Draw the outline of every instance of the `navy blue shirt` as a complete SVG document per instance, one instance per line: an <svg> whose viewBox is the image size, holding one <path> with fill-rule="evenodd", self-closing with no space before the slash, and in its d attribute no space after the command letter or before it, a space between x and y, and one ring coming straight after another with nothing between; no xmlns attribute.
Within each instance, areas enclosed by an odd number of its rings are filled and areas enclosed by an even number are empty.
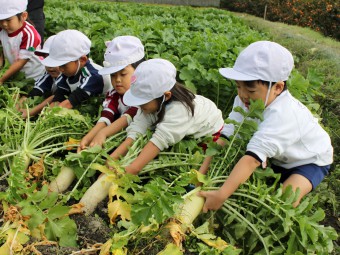
<svg viewBox="0 0 340 255"><path fill-rule="evenodd" d="M46 72L45 72L42 77L39 78L35 83L33 90L29 92L28 96L31 97L38 96L42 96L47 97L51 95L56 91L57 87L56 83L57 81L61 76L60 76L56 79Z"/></svg>
<svg viewBox="0 0 340 255"><path fill-rule="evenodd" d="M75 76L69 77L62 74L57 80L57 89L54 97L53 102L61 102L68 99L72 105L74 107L87 100L91 96L95 96L103 93L104 83L103 77L99 74L97 69L93 66L91 62L88 60L85 66Z"/></svg>

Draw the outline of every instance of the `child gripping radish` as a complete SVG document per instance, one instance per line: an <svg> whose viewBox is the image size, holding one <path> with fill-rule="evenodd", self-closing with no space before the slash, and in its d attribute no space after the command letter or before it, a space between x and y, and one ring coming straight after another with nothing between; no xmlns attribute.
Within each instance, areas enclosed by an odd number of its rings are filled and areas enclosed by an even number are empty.
<svg viewBox="0 0 340 255"><path fill-rule="evenodd" d="M111 41L106 43L107 48L104 57L104 68L99 71L99 73L105 75L110 73L112 88L107 92L100 118L97 123L82 139L78 148L78 152L88 147L92 147L96 145L102 146L105 141L105 139L126 128L131 122L137 111L136 107L127 106L123 101L123 96L130 87L131 79L134 71L139 64L144 61L144 47L141 41L137 37L131 36L118 36Z"/></svg>
<svg viewBox="0 0 340 255"><path fill-rule="evenodd" d="M137 108L128 106L123 103L123 94L130 88L131 78L135 69L140 63L144 61L144 47L139 38L132 36L119 36L110 41L106 42L107 48L104 55L104 68L99 70L99 74L104 75L110 74L112 87L107 93L103 105L101 116L96 124L81 140L78 152L80 152L88 147L92 147L97 145L102 146L107 138L119 132L127 127L131 122L137 111ZM63 167L60 173L55 180L51 182L50 189L53 191L64 192L74 180L75 176L71 168Z"/></svg>
<svg viewBox="0 0 340 255"><path fill-rule="evenodd" d="M329 136L309 110L289 93L286 82L294 66L293 56L286 48L274 42L264 41L259 41L251 44L241 52L232 68L221 68L220 73L225 77L236 81L238 95L235 99L233 108L240 107L247 111L252 100L263 100L265 107L263 115L264 119L259 125L258 129L249 141L245 155L236 164L229 176L219 190L199 192L206 200L203 211L220 209L226 199L231 196L238 187L250 177L257 167L261 166L265 167L267 159L271 159L271 167L276 173L280 173L284 189L291 186L294 191L300 190L298 198L293 205L297 206L302 198L317 186L327 174L333 159L333 150ZM228 138L234 134L234 124L226 124L221 133ZM244 118L234 110L229 115L230 119L240 122Z"/></svg>
<svg viewBox="0 0 340 255"><path fill-rule="evenodd" d="M151 59L140 64L136 69L132 79L132 83L130 89L124 94L123 101L126 105L139 107L138 111L132 122L127 128L127 139L110 155L115 161L128 152L128 149L140 135L144 135L148 129L152 129L152 136L140 153L131 163L125 167L126 173L136 175L163 150L179 142L186 136L192 136L196 138L207 136L211 136L218 137L224 122L221 111L217 107L212 101L202 96L194 94L184 86L176 81L176 67L170 62L163 59ZM97 191L90 187L83 197L80 202L84 204L84 211L89 214L94 210L97 204L100 200L94 202L91 198L92 194ZM103 186L101 199L105 198L109 190L107 186ZM103 183L105 178L102 176L97 182Z"/></svg>

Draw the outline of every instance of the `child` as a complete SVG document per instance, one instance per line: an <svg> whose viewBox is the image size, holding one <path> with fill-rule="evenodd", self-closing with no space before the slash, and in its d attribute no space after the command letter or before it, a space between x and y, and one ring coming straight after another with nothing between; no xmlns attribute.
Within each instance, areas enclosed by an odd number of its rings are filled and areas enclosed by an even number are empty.
<svg viewBox="0 0 340 255"><path fill-rule="evenodd" d="M131 78L135 69L144 59L144 47L139 39L133 36L120 36L115 38L111 41L106 43L107 48L104 57L104 68L99 71L100 74L110 74L113 88L107 92L100 118L95 126L91 129L87 135L83 137L78 148L78 152L84 149L88 146L92 147L96 145L102 145L107 137L111 136L125 128L129 125L137 111L137 107L130 107L125 105L122 100L124 94L130 87Z"/></svg>
<svg viewBox="0 0 340 255"><path fill-rule="evenodd" d="M0 78L0 85L3 83L19 71L24 71L26 78L38 79L44 72L44 67L41 63L38 57L34 55L34 51L40 48L41 39L38 33L34 27L26 21L28 14L26 11L27 5L27 0L0 0L0 40L2 45L4 56L9 62L10 66Z"/></svg>
<svg viewBox="0 0 340 255"><path fill-rule="evenodd" d="M125 94L123 99L125 104L127 105L140 107L132 123L127 129L127 138L110 156L117 160L121 155L125 155L129 147L139 134L145 134L148 128L154 128L153 136L135 160L125 168L127 173L133 174L137 174L142 170L145 165L157 156L159 152L180 141L186 136L191 135L196 138L207 136L218 136L223 124L222 113L213 102L203 96L195 95L182 85L176 81L176 68L171 62L161 59L153 59L144 62L136 69L131 87Z"/></svg>
<svg viewBox="0 0 340 255"><path fill-rule="evenodd" d="M131 82L131 88L123 95L123 102L127 105L140 107L132 122L127 128L127 138L111 155L112 158L117 159L121 156L126 154L128 150L138 135L143 135L151 127L154 131L150 140L131 164L125 167L126 173L137 175L142 170L145 165L151 161L163 150L174 144L178 143L186 136L192 135L195 138L207 136L212 136L218 138L219 134L224 122L221 112L212 101L202 96L195 95L182 85L176 81L176 67L170 62L163 59L151 59L140 64L136 69ZM92 213L98 203L104 199L108 193L111 183L105 181L105 175L102 175L87 191L82 198L80 202L84 206L82 210L88 214Z"/></svg>
<svg viewBox="0 0 340 255"><path fill-rule="evenodd" d="M91 61L88 56L90 52L91 42L88 37L79 31L75 30L65 30L58 33L53 40L50 47L49 56L42 61L43 64L48 67L59 67L59 69L62 74L60 78L58 78L56 93L47 99L48 102L52 102L52 104L71 109L79 105L83 102L87 100L92 96L98 95L107 91L107 86L111 86L110 82L108 81L109 77L104 77L97 72L102 68Z"/></svg>
<svg viewBox="0 0 340 255"><path fill-rule="evenodd" d="M46 70L42 77L37 80L34 87L28 94L28 96L23 96L20 100L21 105L28 97L31 98L37 96L42 96L45 98L47 98L54 94L57 88L57 79L61 74L58 67L49 67L45 67ZM48 37L44 45L42 50L35 50L35 54L43 59L48 56L50 47L55 35ZM37 114L50 102L45 101L29 110L29 116L33 116ZM28 116L27 109L23 108L18 110L22 112L22 117L25 118Z"/></svg>
<svg viewBox="0 0 340 255"><path fill-rule="evenodd" d="M267 41L260 41L251 44L241 52L236 61L233 68L220 68L220 73L225 77L236 81L238 94L234 102L234 107L240 106L247 111L251 100L261 99L265 104L264 119L247 145L247 151L234 167L228 178L219 190L200 192L201 196L206 198L203 211L219 209L223 204L243 182L247 180L257 167L265 164L268 158L272 158L272 167L275 173L281 173L281 180L284 189L291 185L294 191L300 190L299 198L292 205L297 206L302 198L319 184L327 173L333 160L333 150L329 136L318 123L309 110L289 93L285 86L294 64L292 55L287 49L276 43ZM227 137L234 133L233 125L226 125L221 133ZM239 121L243 118L235 112L230 112L229 118Z"/></svg>

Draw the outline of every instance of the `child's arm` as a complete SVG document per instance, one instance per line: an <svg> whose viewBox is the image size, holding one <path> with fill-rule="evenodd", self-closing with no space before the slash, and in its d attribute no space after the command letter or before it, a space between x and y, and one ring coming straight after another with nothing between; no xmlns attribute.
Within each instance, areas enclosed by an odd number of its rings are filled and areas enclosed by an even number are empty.
<svg viewBox="0 0 340 255"><path fill-rule="evenodd" d="M159 154L160 150L158 147L151 142L148 142L136 159L129 165L125 168L126 172L128 173L137 175L143 168L146 165L152 160Z"/></svg>
<svg viewBox="0 0 340 255"><path fill-rule="evenodd" d="M89 144L93 141L93 139L96 135L99 132L106 127L106 123L104 122L98 122L82 139L79 146L77 151L80 152L82 150L86 149Z"/></svg>
<svg viewBox="0 0 340 255"><path fill-rule="evenodd" d="M128 126L128 123L127 116L122 116L119 118L110 124L112 125L107 126L104 123L105 127L101 128L103 129L97 131L92 138L89 145L91 147L98 145L102 146L106 139L106 138L111 136L119 132L124 129ZM99 123L103 123L105 122L101 122Z"/></svg>
<svg viewBox="0 0 340 255"><path fill-rule="evenodd" d="M8 68L0 79L0 85L1 85L7 80L23 68L23 66L30 60L28 59L19 59L12 64L11 64L9 68Z"/></svg>
<svg viewBox="0 0 340 255"><path fill-rule="evenodd" d="M207 156L204 160L199 170L200 173L205 174L208 172L209 168L209 166L213 158L213 156ZM215 142L218 144L222 146L225 146L225 141L224 141L220 138Z"/></svg>
<svg viewBox="0 0 340 255"><path fill-rule="evenodd" d="M63 101L58 104L58 106L65 108L72 109L73 107L73 106L70 101L70 100L67 99Z"/></svg>
<svg viewBox="0 0 340 255"><path fill-rule="evenodd" d="M217 210L223 205L224 201L230 197L240 185L246 181L261 163L257 160L251 156L245 154L238 162L234 167L232 171L229 176L219 190L211 191L205 191L207 192L201 191L200 194L201 196L207 198L203 207L203 212L207 212L209 210Z"/></svg>
<svg viewBox="0 0 340 255"><path fill-rule="evenodd" d="M128 166L125 169L127 173L133 174L137 175L143 168L143 167L158 155L160 151L158 147L153 144L152 142L148 142L136 159ZM110 156L114 159L118 159L120 156L124 156L127 153L128 149L132 144L134 140L132 138L128 137Z"/></svg>
<svg viewBox="0 0 340 255"><path fill-rule="evenodd" d="M126 156L124 155L128 152L128 148L133 144L134 140L132 138L128 137L127 137L124 142L122 142L110 156L111 156L114 160L119 159L120 156Z"/></svg>
<svg viewBox="0 0 340 255"><path fill-rule="evenodd" d="M51 103L54 97L53 95L52 95L36 106L30 109L29 110L29 116L35 116L41 112L43 108ZM28 115L27 109L23 108L18 111L22 112L22 117L27 119Z"/></svg>

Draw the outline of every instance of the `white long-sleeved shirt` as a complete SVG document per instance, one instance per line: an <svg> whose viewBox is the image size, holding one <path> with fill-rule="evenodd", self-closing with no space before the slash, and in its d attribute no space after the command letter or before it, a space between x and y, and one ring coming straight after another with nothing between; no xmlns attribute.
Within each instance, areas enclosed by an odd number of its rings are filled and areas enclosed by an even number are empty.
<svg viewBox="0 0 340 255"><path fill-rule="evenodd" d="M263 114L264 120L260 122L258 130L254 134L247 146L247 151L254 153L264 162L271 157L273 163L284 168L289 169L294 167L312 163L321 166L330 165L333 161L333 149L330 138L326 131L321 127L317 120L308 109L308 108L292 96L288 91L284 91L265 109ZM221 133L227 137L233 134L234 128L232 124L225 125ZM228 117L239 122L242 120L242 115L232 111ZM233 108L239 106L246 110L247 109L238 96L235 99Z"/></svg>
<svg viewBox="0 0 340 255"><path fill-rule="evenodd" d="M221 111L217 107L212 101L197 94L194 100L195 108L194 117L182 102L174 101L166 105L164 119L156 125L154 132L150 141L156 145L161 151L167 148L171 145L175 144L182 140L186 136L192 135L195 139L196 138L212 135L220 131L224 122ZM128 134L127 136L135 140L139 134L145 134L148 128L151 128L153 124L157 122L157 116L155 113L151 114L144 114L141 109L139 109L131 124L126 129Z"/></svg>

